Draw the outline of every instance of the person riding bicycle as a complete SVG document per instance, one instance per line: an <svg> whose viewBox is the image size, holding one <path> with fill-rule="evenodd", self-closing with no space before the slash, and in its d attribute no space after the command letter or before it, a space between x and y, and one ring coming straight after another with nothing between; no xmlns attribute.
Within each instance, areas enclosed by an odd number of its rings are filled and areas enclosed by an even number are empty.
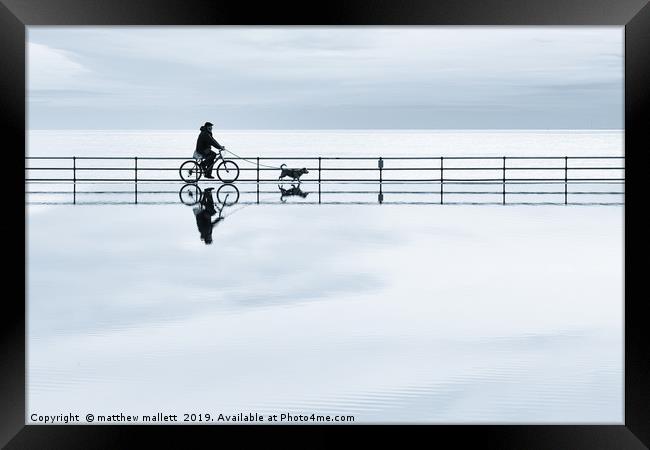
<svg viewBox="0 0 650 450"><path fill-rule="evenodd" d="M200 133L197 139L196 148L193 156L202 158L201 166L204 172L206 178L214 178L212 175L212 171L217 155L211 148L213 146L220 150L224 150L224 147L219 144L212 136L212 131L213 123L207 122L202 126L200 128Z"/></svg>

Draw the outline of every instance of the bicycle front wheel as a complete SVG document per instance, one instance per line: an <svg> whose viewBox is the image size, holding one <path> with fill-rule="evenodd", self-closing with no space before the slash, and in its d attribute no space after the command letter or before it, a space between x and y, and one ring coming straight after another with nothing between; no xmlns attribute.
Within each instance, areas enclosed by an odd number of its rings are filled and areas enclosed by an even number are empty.
<svg viewBox="0 0 650 450"><path fill-rule="evenodd" d="M238 202L240 193L236 186L232 184L222 184L217 191L217 201L225 206L230 206Z"/></svg>
<svg viewBox="0 0 650 450"><path fill-rule="evenodd" d="M217 168L217 175L220 180L224 183L231 183L237 180L240 171L238 165L234 161L228 160L223 160Z"/></svg>
<svg viewBox="0 0 650 450"><path fill-rule="evenodd" d="M179 174L182 180L188 183L194 183L198 182L202 175L202 170L199 164L194 160L190 160L183 162L179 169Z"/></svg>

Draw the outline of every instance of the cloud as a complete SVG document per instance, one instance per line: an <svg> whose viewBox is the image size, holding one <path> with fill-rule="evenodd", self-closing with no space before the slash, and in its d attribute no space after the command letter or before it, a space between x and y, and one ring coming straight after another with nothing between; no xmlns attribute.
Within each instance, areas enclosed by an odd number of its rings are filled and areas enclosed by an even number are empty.
<svg viewBox="0 0 650 450"><path fill-rule="evenodd" d="M84 65L75 60L74 54L68 51L54 48L39 43L28 42L27 54L28 56L28 85L30 90L65 90L73 88L77 88L79 84L90 72Z"/></svg>
<svg viewBox="0 0 650 450"><path fill-rule="evenodd" d="M237 113L232 108L247 107L250 113L245 123L228 125L233 127L270 126L268 115L254 115L261 109L274 108L286 118L286 129L304 121L303 109L313 109L319 119L307 128L360 127L342 119L344 111L330 113L337 106L375 109L363 118L363 128L399 105L429 105L431 128L445 118L435 112L438 105L467 105L478 113L496 104L504 106L501 120L507 129L513 127L512 114L518 115L522 101L539 110L545 108L557 124L539 124L543 129L555 126L579 128L586 111L605 111L611 104L612 87L623 92L623 33L620 27L282 27L184 27L30 28L30 45L36 49L30 57L30 100L41 105L113 112L117 119L129 113L142 123L133 122L135 127L148 128L145 117L158 124L163 115L174 116L180 108L220 108L231 118ZM559 115L539 93L542 86L565 97L567 103L579 103L584 110ZM393 126L410 128L409 122L421 123L421 117L405 115ZM616 128L622 119L619 109L611 113L610 128ZM43 89L69 90L69 98L43 93ZM34 117L44 117L52 112L33 108ZM466 127L483 127L474 121ZM104 117L103 127L112 122ZM323 122L324 113L332 116Z"/></svg>

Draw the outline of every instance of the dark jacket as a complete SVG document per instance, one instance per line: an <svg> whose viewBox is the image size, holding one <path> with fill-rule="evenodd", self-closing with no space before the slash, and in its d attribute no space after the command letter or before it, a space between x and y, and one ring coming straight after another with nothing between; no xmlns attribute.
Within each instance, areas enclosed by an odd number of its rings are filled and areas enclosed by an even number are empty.
<svg viewBox="0 0 650 450"><path fill-rule="evenodd" d="M221 148L221 145L213 138L212 133L207 130L205 126L201 126L200 129L201 131L197 139L196 147L196 151L202 155L206 157L212 145L217 148Z"/></svg>

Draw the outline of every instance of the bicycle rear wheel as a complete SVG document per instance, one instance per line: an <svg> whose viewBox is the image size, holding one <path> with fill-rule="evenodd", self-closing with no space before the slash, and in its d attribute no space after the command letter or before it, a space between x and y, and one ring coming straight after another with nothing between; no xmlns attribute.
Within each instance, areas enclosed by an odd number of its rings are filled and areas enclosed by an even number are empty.
<svg viewBox="0 0 650 450"><path fill-rule="evenodd" d="M194 160L189 160L182 163L179 169L179 174L182 180L188 183L194 183L198 182L202 175L202 170L200 165Z"/></svg>
<svg viewBox="0 0 650 450"><path fill-rule="evenodd" d="M234 161L230 160L224 160L218 165L217 170L217 175L220 180L225 183L231 183L237 180L240 171L238 165Z"/></svg>
<svg viewBox="0 0 650 450"><path fill-rule="evenodd" d="M186 205L191 206L196 204L200 202L202 198L202 191L198 184L193 183L183 185L179 192L179 197L182 203Z"/></svg>

